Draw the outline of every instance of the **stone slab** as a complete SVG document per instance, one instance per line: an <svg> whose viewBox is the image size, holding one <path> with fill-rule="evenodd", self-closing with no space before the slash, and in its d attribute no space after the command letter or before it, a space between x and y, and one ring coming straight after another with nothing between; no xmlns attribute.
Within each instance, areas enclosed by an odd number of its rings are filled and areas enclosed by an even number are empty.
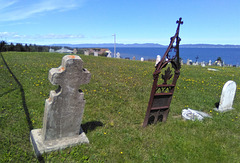
<svg viewBox="0 0 240 163"><path fill-rule="evenodd" d="M89 141L87 137L83 131L80 135L78 135L70 137L64 137L62 138L49 141L44 141L43 143L42 134L42 129L35 129L31 131L30 136L30 140L33 146L33 148L37 157L41 156L44 153L64 149L68 147L70 147L81 144L88 144L89 142Z"/></svg>

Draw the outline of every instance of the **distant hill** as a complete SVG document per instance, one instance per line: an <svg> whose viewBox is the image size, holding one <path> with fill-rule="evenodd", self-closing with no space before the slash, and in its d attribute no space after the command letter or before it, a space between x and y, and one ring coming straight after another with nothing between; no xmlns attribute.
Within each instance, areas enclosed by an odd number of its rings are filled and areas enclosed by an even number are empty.
<svg viewBox="0 0 240 163"><path fill-rule="evenodd" d="M104 43L102 44L53 44L50 46L61 46L75 48L105 48L114 47L114 44L112 43ZM136 44L116 44L116 47L164 47L164 45L149 43L144 44L140 44L134 43Z"/></svg>
<svg viewBox="0 0 240 163"><path fill-rule="evenodd" d="M64 47L79 48L107 48L114 47L114 44L112 43L105 43L101 44L52 44L49 46L60 46ZM240 45L230 45L212 44L180 44L180 47L183 48L240 48ZM137 43L133 44L116 44L116 47L165 47L169 45L163 45L154 43L150 43L140 44Z"/></svg>
<svg viewBox="0 0 240 163"><path fill-rule="evenodd" d="M240 45L228 45L214 44L182 44L184 45L179 45L183 48L240 48Z"/></svg>

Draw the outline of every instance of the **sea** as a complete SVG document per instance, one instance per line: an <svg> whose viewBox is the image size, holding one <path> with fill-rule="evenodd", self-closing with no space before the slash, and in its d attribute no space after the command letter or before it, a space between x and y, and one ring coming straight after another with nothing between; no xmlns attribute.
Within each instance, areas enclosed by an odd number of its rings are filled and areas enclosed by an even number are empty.
<svg viewBox="0 0 240 163"><path fill-rule="evenodd" d="M222 61L225 63L223 64L240 66L240 48L184 48L186 47L182 48L180 46L180 58L184 61L182 62L186 63L188 58L194 62L198 61L199 62L203 62L208 63L210 59L213 64L217 59L219 57L221 57ZM116 47L116 53L119 52L122 59L123 58L127 58L131 59L135 56L136 60L140 60L142 56L145 60L153 59L156 59L157 55L159 55L162 57L167 49L167 47ZM114 49L112 47L108 49L112 52L112 56L113 55Z"/></svg>

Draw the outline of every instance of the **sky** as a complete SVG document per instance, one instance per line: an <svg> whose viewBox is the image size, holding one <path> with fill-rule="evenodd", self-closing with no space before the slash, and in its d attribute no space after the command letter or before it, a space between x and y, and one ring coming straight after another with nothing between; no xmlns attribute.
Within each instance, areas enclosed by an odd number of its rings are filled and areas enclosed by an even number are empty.
<svg viewBox="0 0 240 163"><path fill-rule="evenodd" d="M181 44L227 44L240 45L240 0L0 0L0 39L7 42L45 45L54 44L85 44L114 43L114 38L113 34L116 34L116 42L125 44L142 43L156 43L164 45L168 45L170 41L170 37L175 34L177 25L176 22L181 16L184 23L180 28Z"/></svg>

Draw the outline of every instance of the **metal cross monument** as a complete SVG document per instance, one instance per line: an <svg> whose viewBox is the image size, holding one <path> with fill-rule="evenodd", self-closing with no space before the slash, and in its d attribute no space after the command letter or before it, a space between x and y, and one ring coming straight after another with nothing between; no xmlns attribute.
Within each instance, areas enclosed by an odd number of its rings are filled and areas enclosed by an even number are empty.
<svg viewBox="0 0 240 163"><path fill-rule="evenodd" d="M177 29L175 35L169 40L171 40L169 45L164 55L160 61L156 66L155 68L156 68L153 74L154 81L153 82L152 89L150 97L146 114L143 124L143 127L145 127L149 124L154 124L160 121L161 122L165 122L167 119L168 114L170 109L170 105L176 84L178 78L180 74L180 67L181 69L179 54L179 44L181 40L179 36L180 25L183 24L182 18L178 18L180 19L176 22L178 24ZM161 75L162 80L158 78L160 74L165 69L164 74ZM174 69L174 75L173 77L172 71L171 69ZM176 42L174 47L174 44L175 40ZM161 83L162 81L163 79L163 83ZM172 68L171 67L170 65L172 65Z"/></svg>

